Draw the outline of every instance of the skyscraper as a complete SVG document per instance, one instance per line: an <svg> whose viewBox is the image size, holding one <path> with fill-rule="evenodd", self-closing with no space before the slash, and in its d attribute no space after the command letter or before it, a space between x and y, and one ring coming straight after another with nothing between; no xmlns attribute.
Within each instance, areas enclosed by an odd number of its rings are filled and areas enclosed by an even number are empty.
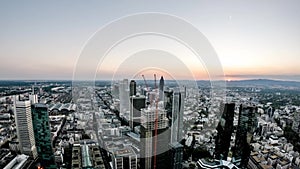
<svg viewBox="0 0 300 169"><path fill-rule="evenodd" d="M161 108L149 107L151 108L143 109L141 111L141 118L142 122L141 127L141 153L140 168L146 169L159 168L168 168L169 163L168 160L169 159L167 150L170 140L170 133L168 129L168 120L166 116L166 111ZM158 116L157 121L155 120Z"/></svg>
<svg viewBox="0 0 300 169"><path fill-rule="evenodd" d="M170 160L168 160L170 163L168 167L168 169L182 169L183 152L183 145L179 144L181 143L175 142L174 143L170 143L169 146L169 156Z"/></svg>
<svg viewBox="0 0 300 169"><path fill-rule="evenodd" d="M130 96L132 96L136 95L136 82L133 80L130 81L130 87L129 85L130 91Z"/></svg>
<svg viewBox="0 0 300 169"><path fill-rule="evenodd" d="M171 143L178 142L180 142L183 137L183 121L184 101L184 92L180 91L181 90L177 88L173 90L168 90L164 91L164 107L166 111L167 115L167 116L170 120L169 121L169 125L171 129Z"/></svg>
<svg viewBox="0 0 300 169"><path fill-rule="evenodd" d="M163 100L164 90L164 80L163 76L161 76L159 84L159 99L160 101Z"/></svg>
<svg viewBox="0 0 300 169"><path fill-rule="evenodd" d="M130 105L129 101L130 103L129 96L129 90L128 79L124 79L123 81L120 81L119 85L119 89L120 105L120 116L126 118L124 119L129 120L129 115Z"/></svg>
<svg viewBox="0 0 300 169"><path fill-rule="evenodd" d="M182 92L178 89L179 90L174 90L173 95L172 105L171 124L171 143L179 142L182 140L183 136L183 120L184 102L184 93Z"/></svg>
<svg viewBox="0 0 300 169"><path fill-rule="evenodd" d="M224 104L226 105L222 106L223 112L221 119L217 127L218 134L215 140L216 149L215 147L215 158L218 159L227 160L227 158L230 146L231 137L233 130L233 120L234 116L235 104L233 103L229 103L231 104Z"/></svg>
<svg viewBox="0 0 300 169"><path fill-rule="evenodd" d="M34 158L34 160L37 156L37 152L35 144L35 140L34 136L31 111L31 106L30 101L18 101L14 95L14 110L16 125L17 131L17 135L19 142L21 153L28 155Z"/></svg>
<svg viewBox="0 0 300 169"><path fill-rule="evenodd" d="M256 128L257 121L256 117L257 111L257 107L245 105L240 105L239 112L239 118L237 131L236 136L235 147L233 152L233 156L237 159L241 159L241 168L245 168L247 165L249 159L250 151L250 143Z"/></svg>
<svg viewBox="0 0 300 169"><path fill-rule="evenodd" d="M139 125L140 125L141 111L141 109L146 107L146 97L142 95L138 96L130 96L130 120L129 124L132 129L136 126Z"/></svg>
<svg viewBox="0 0 300 169"><path fill-rule="evenodd" d="M173 96L173 91L171 90L167 90L165 91L164 92L164 100L163 98L164 103L164 107L167 113L167 117L171 117L172 112Z"/></svg>
<svg viewBox="0 0 300 169"><path fill-rule="evenodd" d="M39 159L41 163L41 166L45 168L56 168L53 151L52 152L51 135L49 121L49 117L47 107L45 104L35 104L31 106L32 114L32 119L34 131L36 147L37 149Z"/></svg>

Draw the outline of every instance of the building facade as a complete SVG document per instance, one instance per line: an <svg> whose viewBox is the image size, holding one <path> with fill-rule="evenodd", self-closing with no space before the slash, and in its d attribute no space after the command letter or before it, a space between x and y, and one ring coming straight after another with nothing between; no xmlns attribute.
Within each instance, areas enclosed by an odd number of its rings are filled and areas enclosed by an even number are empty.
<svg viewBox="0 0 300 169"><path fill-rule="evenodd" d="M141 111L141 109L146 107L146 97L142 95L138 96L130 96L130 117L129 124L132 129L136 126L140 125Z"/></svg>
<svg viewBox="0 0 300 169"><path fill-rule="evenodd" d="M171 143L180 142L183 138L183 120L184 102L184 92L182 92L179 90L173 92L172 109L171 118L170 116L171 138Z"/></svg>
<svg viewBox="0 0 300 169"><path fill-rule="evenodd" d="M169 162L168 149L168 145L170 141L170 131L168 127L168 119L166 116L166 110L159 108L152 107L141 110L141 150L140 168L146 169L159 168L168 168Z"/></svg>
<svg viewBox="0 0 300 169"><path fill-rule="evenodd" d="M52 168L56 168L56 166L53 152L52 147L52 143L50 127L49 119L48 110L47 106L45 104L37 103L38 104L33 104L31 107L32 115L32 119L34 131L35 141L36 146L39 159L43 167Z"/></svg>
<svg viewBox="0 0 300 169"><path fill-rule="evenodd" d="M247 166L251 150L250 143L252 139L257 126L256 127L257 121L256 117L257 111L257 107L249 105L240 105L239 110L239 118L236 136L235 147L233 152L233 156L237 159L241 159L241 168L245 168Z"/></svg>
<svg viewBox="0 0 300 169"><path fill-rule="evenodd" d="M224 104L224 106L222 106L223 112L221 119L217 127L218 134L215 140L216 149L215 147L215 158L217 159L226 160L227 158L230 146L231 136L234 128L233 127L233 120L234 116L235 104L233 103L229 104Z"/></svg>
<svg viewBox="0 0 300 169"><path fill-rule="evenodd" d="M34 134L32 120L31 110L31 106L30 101L20 101L15 98L17 97L14 97L14 110L17 133L17 136L19 141L19 145L21 153L29 156L35 159L37 156L37 150L36 150Z"/></svg>

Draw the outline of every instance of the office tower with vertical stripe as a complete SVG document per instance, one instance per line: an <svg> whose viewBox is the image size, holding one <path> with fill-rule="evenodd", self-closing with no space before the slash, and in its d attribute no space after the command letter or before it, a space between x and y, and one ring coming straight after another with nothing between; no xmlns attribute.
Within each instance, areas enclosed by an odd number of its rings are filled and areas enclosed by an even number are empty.
<svg viewBox="0 0 300 169"><path fill-rule="evenodd" d="M34 158L34 160L37 156L37 150L36 150L34 134L32 120L31 110L31 106L30 101L21 101L17 100L15 95L14 100L14 111L15 119L16 123L17 135L19 142L20 149L22 154L28 155Z"/></svg>

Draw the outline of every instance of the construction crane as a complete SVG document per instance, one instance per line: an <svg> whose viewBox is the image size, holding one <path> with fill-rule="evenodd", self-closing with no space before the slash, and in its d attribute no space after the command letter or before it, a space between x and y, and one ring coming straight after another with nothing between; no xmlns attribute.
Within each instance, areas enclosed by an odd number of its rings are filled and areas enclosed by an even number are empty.
<svg viewBox="0 0 300 169"><path fill-rule="evenodd" d="M144 75L142 75L145 85L148 91L148 85Z"/></svg>

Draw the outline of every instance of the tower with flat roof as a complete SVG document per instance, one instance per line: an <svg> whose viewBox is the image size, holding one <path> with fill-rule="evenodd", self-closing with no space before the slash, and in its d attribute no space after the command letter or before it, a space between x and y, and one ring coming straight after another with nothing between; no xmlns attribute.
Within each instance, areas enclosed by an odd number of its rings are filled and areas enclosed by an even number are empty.
<svg viewBox="0 0 300 169"><path fill-rule="evenodd" d="M35 159L37 156L37 152L35 142L33 127L32 120L31 110L31 106L30 101L20 101L16 99L16 96L14 96L14 111L15 119L16 123L17 135L19 142L20 149L22 154L28 155Z"/></svg>
<svg viewBox="0 0 300 169"><path fill-rule="evenodd" d="M168 163L169 158L167 149L170 141L170 133L168 127L168 119L166 116L166 112L163 108L149 107L141 110L141 152L140 167L148 169L157 168L168 168L169 162Z"/></svg>
<svg viewBox="0 0 300 169"><path fill-rule="evenodd" d="M42 167L51 168L55 169L56 167L54 156L52 149L52 144L50 127L48 109L46 105L45 104L37 103L39 104L34 104L31 106L32 116L33 127L34 131L35 141L36 146L39 159L40 162Z"/></svg>
<svg viewBox="0 0 300 169"><path fill-rule="evenodd" d="M168 169L182 169L183 153L183 145L182 145L178 142L173 142L175 143L170 143L169 146L169 158L171 158L167 161L169 161L169 165Z"/></svg>
<svg viewBox="0 0 300 169"><path fill-rule="evenodd" d="M124 119L129 120L130 103L128 102L130 102L129 95L129 88L128 79L123 79L125 80L120 81L119 86L119 90L120 106L120 116L126 118Z"/></svg>
<svg viewBox="0 0 300 169"><path fill-rule="evenodd" d="M136 83L133 79L132 81L131 79L129 88L130 92L130 96L132 96L136 95Z"/></svg>
<svg viewBox="0 0 300 169"><path fill-rule="evenodd" d="M227 158L230 146L231 137L233 130L233 120L234 116L235 104L233 103L228 103L223 106L222 105L223 113L221 119L217 127L218 134L215 140L216 149L215 147L215 158L218 159L227 160Z"/></svg>
<svg viewBox="0 0 300 169"><path fill-rule="evenodd" d="M184 102L184 92L182 92L178 89L176 89L175 91L174 89L172 100L172 105L171 122L171 143L180 142L183 138L183 120Z"/></svg>
<svg viewBox="0 0 300 169"><path fill-rule="evenodd" d="M133 95L135 96L130 96L130 119L129 124L132 129L136 126L140 125L141 111L141 109L146 107L146 97L142 95L137 96Z"/></svg>
<svg viewBox="0 0 300 169"><path fill-rule="evenodd" d="M239 110L239 118L236 136L235 145L233 153L233 157L236 159L241 159L241 165L240 167L242 168L246 167L249 159L250 153L250 143L253 137L253 135L256 129L257 121L256 117L257 111L257 107L250 105L240 105Z"/></svg>
<svg viewBox="0 0 300 169"><path fill-rule="evenodd" d="M127 146L126 147L116 150L112 153L112 164L114 169L136 169L138 168L137 161L137 155L133 150L131 147Z"/></svg>

